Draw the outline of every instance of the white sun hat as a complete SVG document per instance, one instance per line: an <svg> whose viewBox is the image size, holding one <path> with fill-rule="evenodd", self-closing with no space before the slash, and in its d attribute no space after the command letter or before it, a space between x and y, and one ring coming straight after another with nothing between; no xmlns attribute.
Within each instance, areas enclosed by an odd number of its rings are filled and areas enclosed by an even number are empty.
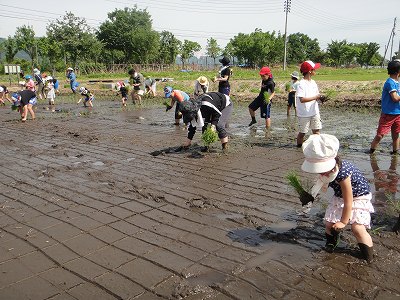
<svg viewBox="0 0 400 300"><path fill-rule="evenodd" d="M302 148L305 159L301 167L303 171L311 173L323 173L327 172L331 170L335 167L336 163L335 159L337 155L339 148L339 140L335 136L327 134L313 134L304 142Z"/></svg>

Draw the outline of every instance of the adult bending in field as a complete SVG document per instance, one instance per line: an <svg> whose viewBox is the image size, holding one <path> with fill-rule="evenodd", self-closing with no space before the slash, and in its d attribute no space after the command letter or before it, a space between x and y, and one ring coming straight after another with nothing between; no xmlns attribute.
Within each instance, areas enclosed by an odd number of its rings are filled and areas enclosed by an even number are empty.
<svg viewBox="0 0 400 300"><path fill-rule="evenodd" d="M180 104L180 110L183 116L183 120L185 124L189 124L187 138L181 149L188 149L190 145L198 127L202 128L203 133L209 124L211 124L211 129L217 132L220 139L223 151L225 152L228 147L228 135L225 126L232 114L233 106L229 96L219 92L209 92L201 95L195 99L192 98L186 101L182 101ZM203 147L202 151L208 151L207 147Z"/></svg>

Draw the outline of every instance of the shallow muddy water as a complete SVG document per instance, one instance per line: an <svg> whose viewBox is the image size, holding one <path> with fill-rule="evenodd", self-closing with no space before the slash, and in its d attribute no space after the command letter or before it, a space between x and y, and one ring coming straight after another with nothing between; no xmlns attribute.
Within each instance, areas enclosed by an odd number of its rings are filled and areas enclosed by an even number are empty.
<svg viewBox="0 0 400 300"><path fill-rule="evenodd" d="M375 134L380 111L376 108L366 109L321 107L323 132L336 135L341 143L341 158L354 162L369 179L375 197L372 234L376 250L376 264L368 265L359 259L357 245L349 229L345 231L337 253L330 254L321 250L325 244L323 214L327 199L332 195L331 191L308 207L301 207L299 200L287 184L285 177L290 170L295 170L307 180L313 180L309 175L301 173L302 153L295 146L297 123L296 117L286 117L286 106L274 105L272 109L272 128L266 131L257 111L258 126L248 127L250 120L246 104L237 104L229 124L231 143L229 154L222 155L219 143L213 144L209 153L200 153L200 137L197 132L191 151L173 152L187 136L184 126L174 126L174 111L165 112L162 102L146 104L139 109L130 104L127 109L121 109L119 101L96 100L92 110L73 104L71 99L60 97L56 99L56 111L46 110L44 103L37 105L37 121L18 122L18 114L8 107L0 109L0 119L4 128L0 145L2 156L0 175L0 268L0 298L75 299L127 299L395 299L400 297L398 278L400 260L398 237L390 230L395 221L399 186L397 156L391 156L391 137L385 137L375 156L365 155Z"/></svg>

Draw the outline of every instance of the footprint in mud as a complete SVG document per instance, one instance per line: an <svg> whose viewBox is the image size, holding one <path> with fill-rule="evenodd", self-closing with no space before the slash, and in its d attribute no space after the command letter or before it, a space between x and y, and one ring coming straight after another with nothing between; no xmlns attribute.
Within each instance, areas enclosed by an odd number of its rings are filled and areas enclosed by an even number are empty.
<svg viewBox="0 0 400 300"><path fill-rule="evenodd" d="M187 201L186 204L188 204L190 208L198 208L205 209L209 208L213 206L212 202L206 198L202 197L197 197L199 198L192 198Z"/></svg>

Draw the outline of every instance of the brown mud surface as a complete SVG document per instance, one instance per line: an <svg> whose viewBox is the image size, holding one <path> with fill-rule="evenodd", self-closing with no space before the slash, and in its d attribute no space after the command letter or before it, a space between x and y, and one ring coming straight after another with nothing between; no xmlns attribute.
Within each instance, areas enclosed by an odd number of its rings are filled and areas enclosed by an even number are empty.
<svg viewBox="0 0 400 300"><path fill-rule="evenodd" d="M1 134L0 147L0 299L400 299L400 250L399 237L391 230L397 219L398 190L397 157L390 157L390 137L385 137L377 154L371 157L364 153L374 135L380 110L360 110L322 107L323 131L337 135L341 143L341 156L356 163L368 177L373 188L376 212L373 216L372 236L375 246L375 260L371 265L359 259L356 240L347 227L337 252L331 254L324 251L324 227L322 219L329 193L308 208L302 208L298 198L288 186L285 176L291 169L299 172L303 157L301 151L295 147L296 121L294 117L287 119L285 106L274 105L272 113L272 129L266 132L260 119L257 127L248 128L249 117L246 106L236 105L229 129L231 135L230 152L222 155L220 145L214 144L209 154L199 153L200 137L196 134L194 146L189 151L175 152L169 148L179 146L186 136L185 128L173 126L173 112L166 113L160 104L138 109L129 104L127 111L122 111L118 101L96 100L92 111L64 102L61 97L56 99L57 112L46 111L43 103L38 105L36 121L19 122L18 114L8 107L0 109Z"/></svg>

